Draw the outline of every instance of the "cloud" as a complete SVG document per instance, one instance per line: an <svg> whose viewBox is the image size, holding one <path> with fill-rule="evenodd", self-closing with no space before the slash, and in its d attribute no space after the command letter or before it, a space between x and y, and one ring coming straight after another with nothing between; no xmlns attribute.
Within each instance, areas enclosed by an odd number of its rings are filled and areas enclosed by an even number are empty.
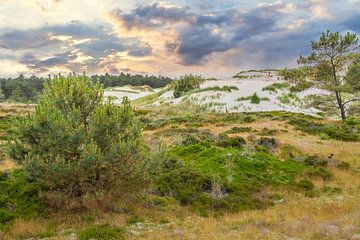
<svg viewBox="0 0 360 240"><path fill-rule="evenodd" d="M135 29L145 29L162 27L166 24L171 24L176 23L182 21L186 21L189 16L187 9L183 8L173 5L169 5L157 3L153 3L148 5L140 6L134 9L128 13L124 13L121 9L117 9L113 10L110 14L118 20L118 23L122 24L122 26L128 30Z"/></svg>
<svg viewBox="0 0 360 240"><path fill-rule="evenodd" d="M332 16L328 8L327 1L328 0L311 0L310 2L310 6L309 10L313 13L316 18L325 19L330 19Z"/></svg>
<svg viewBox="0 0 360 240"><path fill-rule="evenodd" d="M86 0L82 1L54 0L19 1L16 7L12 0L3 0L0 10L0 60L4 66L13 63L19 70L34 73L78 71L85 69L89 72L97 73L126 71L177 75L188 72L201 73L226 73L233 74L234 69L245 67L281 67L296 64L295 58L301 53L306 53L310 50L309 41L317 39L320 33L328 29L343 32L347 31L360 32L359 24L360 16L357 10L359 6L359 0L336 0L278 1L256 0L251 1L237 0L192 1L188 0L168 0L151 2L143 0L126 0L120 1Z"/></svg>
<svg viewBox="0 0 360 240"><path fill-rule="evenodd" d="M73 21L66 25L48 25L41 28L25 30L18 30L5 33L0 36L0 45L8 51L13 51L13 58L17 57L19 62L28 68L31 72L62 71L78 71L89 68L94 71L99 71L101 67L102 61L110 56L122 52L124 57L129 56L135 58L141 58L152 54L152 48L148 45L134 38L120 38L109 29L99 26L90 26L77 21Z"/></svg>
<svg viewBox="0 0 360 240"><path fill-rule="evenodd" d="M212 54L216 52L225 52L238 46L241 41L248 39L265 32L273 31L276 27L278 18L286 13L283 12L290 11L291 5L278 2L272 4L261 4L254 8L247 11L233 9L222 11L201 13L192 11L188 8L171 5L165 6L156 3L138 7L126 13L118 9L111 12L110 14L114 24L120 29L120 34L124 34L134 32L144 41L152 45L155 41L163 42L158 50L163 53L164 48L169 52L178 54L181 63L187 65L202 64ZM163 33L158 38L154 40L154 31Z"/></svg>

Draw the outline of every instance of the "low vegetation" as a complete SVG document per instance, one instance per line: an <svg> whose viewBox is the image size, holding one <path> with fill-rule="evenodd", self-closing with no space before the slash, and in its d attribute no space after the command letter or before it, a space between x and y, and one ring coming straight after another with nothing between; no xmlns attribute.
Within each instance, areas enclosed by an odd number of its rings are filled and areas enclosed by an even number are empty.
<svg viewBox="0 0 360 240"><path fill-rule="evenodd" d="M225 86L227 85L220 87L219 86L211 87L196 89L190 92L191 94L203 92L212 91L229 92L234 91L232 90L237 90L239 89L235 86Z"/></svg>
<svg viewBox="0 0 360 240"><path fill-rule="evenodd" d="M192 74L183 76L178 80L173 82L172 87L174 90L174 97L176 98L180 97L184 94L196 89L198 89L200 88L200 84L206 80L201 77L202 76L198 76L192 75L190 75Z"/></svg>
<svg viewBox="0 0 360 240"><path fill-rule="evenodd" d="M325 124L319 123L302 118L296 118L289 121L290 124L294 125L298 129L307 133L310 134L321 136L322 139L334 139L344 141L360 141L360 125L357 119L350 119L346 122L341 124Z"/></svg>
<svg viewBox="0 0 360 240"><path fill-rule="evenodd" d="M200 89L203 78L187 74L167 88L131 103L126 98L118 106L103 97L103 86L84 76L57 77L47 81L35 105L1 105L0 112L1 159L0 164L0 239L107 239L288 239L292 238L311 239L356 239L359 232L359 193L360 125L358 116L348 116L342 121L287 112L219 113L188 100L182 101L177 105L165 104L151 106L162 94L172 88L176 98L192 92L211 91L233 91L234 87ZM285 92L281 101L288 104L296 100L296 94ZM265 91L276 92L294 85L273 85L266 87ZM255 93L244 99L258 105L264 100ZM355 79L357 66L352 65L351 75Z"/></svg>
<svg viewBox="0 0 360 240"><path fill-rule="evenodd" d="M266 97L261 97L261 98L256 94L258 93L254 93L253 95L246 97L241 97L236 99L236 101L250 101L250 103L254 104L258 104L262 101L270 101L270 99Z"/></svg>
<svg viewBox="0 0 360 240"><path fill-rule="evenodd" d="M281 83L274 83L270 85L263 88L263 91L268 91L277 93L280 90L289 88L289 83L285 82Z"/></svg>

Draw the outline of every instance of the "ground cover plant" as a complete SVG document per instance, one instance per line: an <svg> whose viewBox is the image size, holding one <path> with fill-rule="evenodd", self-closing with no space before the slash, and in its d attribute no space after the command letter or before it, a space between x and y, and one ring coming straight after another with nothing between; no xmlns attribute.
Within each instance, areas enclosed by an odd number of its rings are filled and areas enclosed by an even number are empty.
<svg viewBox="0 0 360 240"><path fill-rule="evenodd" d="M340 124L324 124L315 122L307 119L301 118L296 118L288 121L289 123L297 127L296 128L309 134L318 135L325 139L334 139L344 141L360 141L360 126L357 120L351 121Z"/></svg>

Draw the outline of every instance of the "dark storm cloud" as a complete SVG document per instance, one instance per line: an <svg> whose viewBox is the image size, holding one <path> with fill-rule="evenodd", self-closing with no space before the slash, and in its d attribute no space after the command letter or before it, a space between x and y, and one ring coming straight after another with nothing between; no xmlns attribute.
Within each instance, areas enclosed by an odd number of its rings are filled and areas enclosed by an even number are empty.
<svg viewBox="0 0 360 240"><path fill-rule="evenodd" d="M175 7L165 7L156 2L152 4L138 7L134 9L129 13L125 13L118 9L114 10L111 14L116 17L120 19L124 24L126 28L130 29L134 27L141 28L149 28L160 27L164 25L162 24L168 23L172 23L180 21L186 20L189 16L188 10L185 8Z"/></svg>
<svg viewBox="0 0 360 240"><path fill-rule="evenodd" d="M276 27L277 22L283 14L278 9L285 6L283 3L275 4L263 5L247 11L233 10L235 9L206 13L196 13L187 8L171 7L164 7L158 4L154 4L138 7L127 13L117 10L113 11L112 15L116 17L122 25L129 29L135 28L140 29L157 29L161 30L164 26L179 22L184 23L180 26L174 26L177 32L178 38L176 43L167 43L168 50L176 52L181 57L183 65L193 65L200 64L207 59L208 56L215 52L223 52L237 47L241 41L248 39L262 33L274 31Z"/></svg>
<svg viewBox="0 0 360 240"><path fill-rule="evenodd" d="M231 41L227 41L223 39L220 35L212 33L210 28L202 27L191 27L193 28L188 28L181 32L180 39L180 44L177 48L177 52L181 55L184 65L191 65L198 64L206 56L214 52L222 52L234 47L234 43Z"/></svg>
<svg viewBox="0 0 360 240"><path fill-rule="evenodd" d="M29 68L36 69L40 68L42 69L52 67L54 66L65 65L69 63L69 60L71 60L75 59L75 56L70 52L66 52L61 54L56 54L53 56L43 60L39 60L34 54L28 53L23 55L20 60L20 63L26 64Z"/></svg>
<svg viewBox="0 0 360 240"><path fill-rule="evenodd" d="M89 26L77 21L73 21L67 25L45 26L41 28L28 30L8 32L0 36L0 44L4 49L23 52L26 51L27 53L21 55L19 62L27 66L32 69L44 69L56 66L65 66L70 69L81 68L81 64L72 62L77 57L76 53L80 53L89 57L85 64L95 68L102 59L115 52L123 52L128 51L129 55L137 57L151 55L152 51L151 47L143 44L136 39L119 38L115 33L110 33L103 27L95 27ZM52 54L53 55L44 57L39 53L46 53L46 55ZM61 40L60 36L65 36L65 40Z"/></svg>
<svg viewBox="0 0 360 240"><path fill-rule="evenodd" d="M50 41L48 36L43 32L35 31L15 31L7 33L6 33L0 36L0 44L3 48L8 49L16 50L23 49L29 49L43 47L55 43L56 41L51 40Z"/></svg>
<svg viewBox="0 0 360 240"><path fill-rule="evenodd" d="M238 11L230 10L226 12L209 15L205 15L197 16L196 24L189 25L185 30L180 31L180 43L177 51L182 58L184 64L187 65L201 64L207 58L205 57L215 52L223 52L238 47L243 40L249 39L257 35L274 31L276 27L277 20L282 14L273 6L272 6L258 8L244 13Z"/></svg>

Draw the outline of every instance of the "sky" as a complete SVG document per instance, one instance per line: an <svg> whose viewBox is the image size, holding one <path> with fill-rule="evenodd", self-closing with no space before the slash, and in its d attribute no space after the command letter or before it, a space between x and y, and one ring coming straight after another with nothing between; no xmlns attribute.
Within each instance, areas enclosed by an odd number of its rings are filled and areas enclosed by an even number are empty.
<svg viewBox="0 0 360 240"><path fill-rule="evenodd" d="M281 0L277 1L257 0L170 0L160 1L138 0L0 0L0 77L13 77L22 73L26 75L43 75L85 71L89 74L117 74L121 72L136 74L151 74L175 77L188 73L199 74L209 77L229 77L242 70L253 69L295 67L298 55L310 53L310 41L318 39L320 34L328 29L332 31L360 33L360 0L321 0L295 1Z"/></svg>

